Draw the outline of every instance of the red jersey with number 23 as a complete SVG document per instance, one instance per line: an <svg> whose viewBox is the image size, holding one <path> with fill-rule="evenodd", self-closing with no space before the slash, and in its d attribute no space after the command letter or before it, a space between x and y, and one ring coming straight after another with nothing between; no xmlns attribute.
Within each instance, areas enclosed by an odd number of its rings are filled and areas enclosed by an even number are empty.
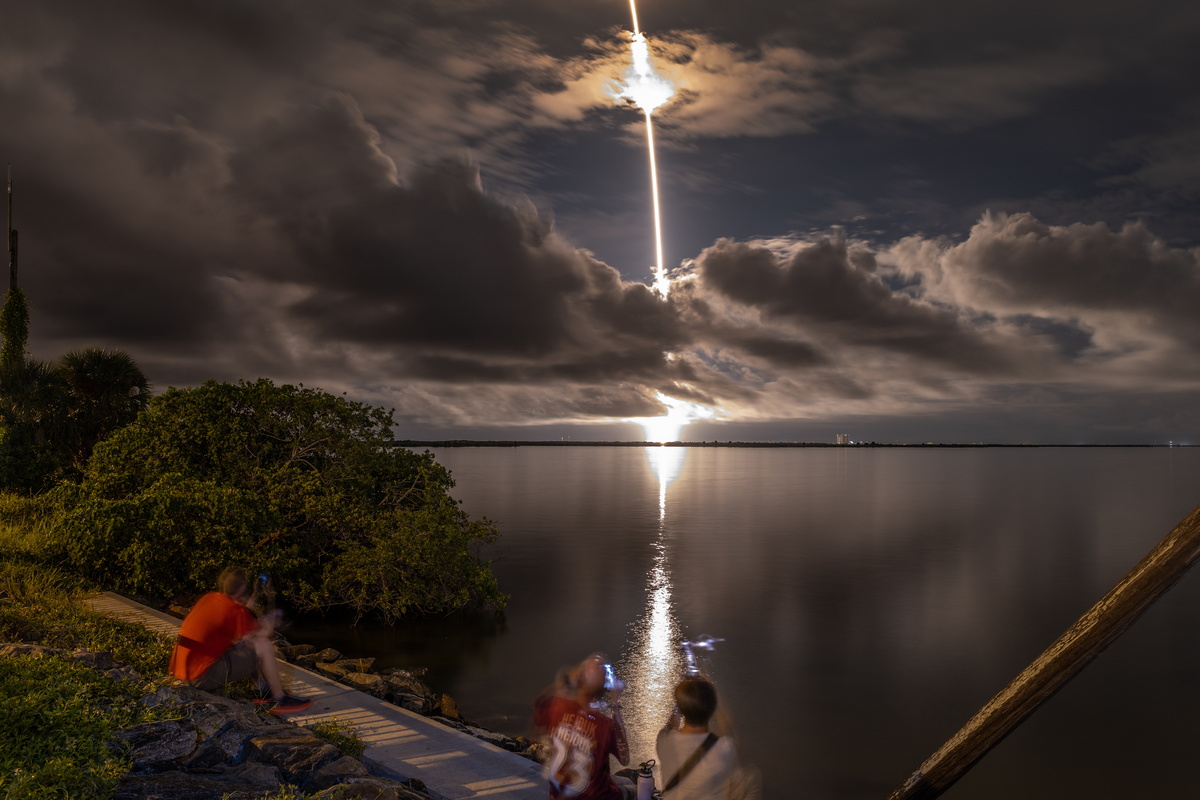
<svg viewBox="0 0 1200 800"><path fill-rule="evenodd" d="M581 800L620 800L622 794L609 773L609 755L616 753L617 742L614 722L602 713L586 708L573 699L562 697L553 697L535 709L535 722L550 733L551 755L547 772L550 799L577 798Z"/></svg>

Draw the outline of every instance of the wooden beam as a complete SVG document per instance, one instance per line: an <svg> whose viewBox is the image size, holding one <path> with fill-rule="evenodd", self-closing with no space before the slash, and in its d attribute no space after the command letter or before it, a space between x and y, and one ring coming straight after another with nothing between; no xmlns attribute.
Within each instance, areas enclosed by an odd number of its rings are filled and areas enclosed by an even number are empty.
<svg viewBox="0 0 1200 800"><path fill-rule="evenodd" d="M911 776L888 796L888 800L926 800L940 796L988 752L1114 641L1147 609L1185 574L1200 556L1200 506L1196 507L1137 566L1009 684L993 698Z"/></svg>

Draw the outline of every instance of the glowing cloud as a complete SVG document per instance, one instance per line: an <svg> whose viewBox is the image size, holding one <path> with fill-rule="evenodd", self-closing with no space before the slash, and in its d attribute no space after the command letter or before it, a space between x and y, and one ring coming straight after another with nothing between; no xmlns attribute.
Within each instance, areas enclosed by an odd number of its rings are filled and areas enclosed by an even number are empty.
<svg viewBox="0 0 1200 800"><path fill-rule="evenodd" d="M675 94L675 87L669 80L658 74L651 61L647 39L643 33L636 31L631 34L631 46L632 62L625 75L625 81L621 88L620 96L628 98L648 115L669 101Z"/></svg>
<svg viewBox="0 0 1200 800"><path fill-rule="evenodd" d="M662 443L678 441L679 434L684 425L698 419L715 419L722 412L718 409L675 398L656 392L656 398L668 408L666 415L658 417L629 418L623 421L638 423L643 429L646 441Z"/></svg>

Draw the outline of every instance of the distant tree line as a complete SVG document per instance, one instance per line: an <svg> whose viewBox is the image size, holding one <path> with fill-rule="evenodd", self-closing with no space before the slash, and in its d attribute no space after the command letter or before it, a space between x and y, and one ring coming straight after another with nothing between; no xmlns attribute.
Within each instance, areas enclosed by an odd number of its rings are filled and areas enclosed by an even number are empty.
<svg viewBox="0 0 1200 800"><path fill-rule="evenodd" d="M13 286L0 311L0 488L9 493L0 507L0 523L39 521L41 556L88 577L104 587L163 601L207 590L222 567L235 562L272 577L282 599L305 611L343 608L392 620L407 614L502 608L506 599L477 547L497 539L494 523L470 518L448 494L455 482L431 456L392 446L393 413L302 386L277 386L267 379L235 384L215 382L152 396L147 378L131 356L119 350L84 348L47 363L28 358L29 311L23 291Z"/></svg>

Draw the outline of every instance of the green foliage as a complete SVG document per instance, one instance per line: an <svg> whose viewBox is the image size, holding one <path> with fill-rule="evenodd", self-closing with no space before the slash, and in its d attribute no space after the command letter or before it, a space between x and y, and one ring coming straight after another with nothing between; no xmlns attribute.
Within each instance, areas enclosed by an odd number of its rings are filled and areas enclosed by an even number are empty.
<svg viewBox="0 0 1200 800"><path fill-rule="evenodd" d="M14 286L7 292L4 303L0 310L0 337L2 341L0 348L0 364L8 365L20 363L25 360L29 325L29 311L24 292L18 287Z"/></svg>
<svg viewBox="0 0 1200 800"><path fill-rule="evenodd" d="M104 797L113 795L117 780L129 770L128 762L108 749L107 743L119 729L154 719L155 713L138 703L139 688L124 682L116 682L84 666L58 658L20 657L0 659L0 781L0 798L24 798Z"/></svg>
<svg viewBox="0 0 1200 800"><path fill-rule="evenodd" d="M64 510L59 540L74 567L112 589L164 598L208 589L222 567L234 562L271 575L280 595L302 610L343 606L392 619L409 612L443 612L504 603L489 567L474 552L477 545L496 540L496 527L486 520L471 520L450 496L451 475L430 456L391 446L391 413L319 391L262 380L234 385L214 382L192 389L172 389L150 401L148 410L96 447L79 487L62 486L51 496Z"/></svg>
<svg viewBox="0 0 1200 800"><path fill-rule="evenodd" d="M367 746L365 742L358 737L356 728L350 723L334 718L307 726L314 734L334 745L342 756L361 757Z"/></svg>
<svg viewBox="0 0 1200 800"><path fill-rule="evenodd" d="M146 407L150 391L148 381L134 360L123 351L87 348L65 354L55 364L23 359L0 362L0 487L35 493L44 491L64 478L76 478L97 442L118 428L129 423Z"/></svg>
<svg viewBox="0 0 1200 800"><path fill-rule="evenodd" d="M0 422L0 488L28 493L41 493L51 488L60 480L68 460L66 451L55 443L47 441L39 426L18 423L14 424Z"/></svg>
<svg viewBox="0 0 1200 800"><path fill-rule="evenodd" d="M144 678L165 676L173 641L160 636L137 624L122 621L94 611L81 603L80 599L86 588L80 578L63 570L20 558L20 553L0 549L0 594L5 600L0 606L0 641L11 642L28 641L69 650L81 648L94 652L109 652L117 662L130 665Z"/></svg>
<svg viewBox="0 0 1200 800"><path fill-rule="evenodd" d="M147 406L150 395L149 381L132 357L125 352L91 347L69 352L60 357L55 367L65 394L64 444L69 449L74 467L80 468L91 453L96 443L117 429L132 422Z"/></svg>

